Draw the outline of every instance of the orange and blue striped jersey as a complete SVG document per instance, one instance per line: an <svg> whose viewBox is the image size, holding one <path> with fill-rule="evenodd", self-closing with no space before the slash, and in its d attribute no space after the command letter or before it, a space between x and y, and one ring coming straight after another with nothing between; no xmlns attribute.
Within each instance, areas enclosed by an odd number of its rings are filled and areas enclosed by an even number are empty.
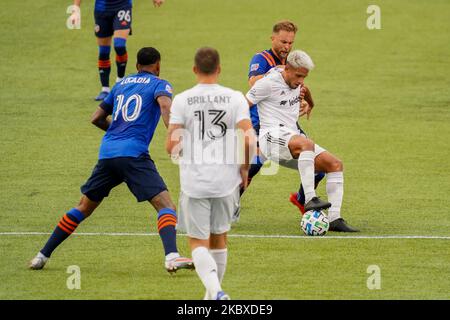
<svg viewBox="0 0 450 320"><path fill-rule="evenodd" d="M273 52L271 48L270 50L265 50L254 55L250 63L249 69L248 78L259 75L262 75L266 73L275 66L283 64Z"/></svg>

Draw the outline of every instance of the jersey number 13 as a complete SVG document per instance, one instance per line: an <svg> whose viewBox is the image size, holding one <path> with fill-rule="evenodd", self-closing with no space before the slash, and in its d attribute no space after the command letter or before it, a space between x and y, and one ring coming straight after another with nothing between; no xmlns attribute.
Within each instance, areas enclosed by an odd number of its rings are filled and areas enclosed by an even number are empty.
<svg viewBox="0 0 450 320"><path fill-rule="evenodd" d="M227 128L227 124L221 120L225 115L227 111L221 110L208 110L208 115L213 116L211 123L212 127L206 131L206 135L211 139L214 140L217 138L223 137L226 133ZM199 111L195 111L194 114L195 117L198 118L199 128L199 139L204 141L205 134L205 111L201 110Z"/></svg>

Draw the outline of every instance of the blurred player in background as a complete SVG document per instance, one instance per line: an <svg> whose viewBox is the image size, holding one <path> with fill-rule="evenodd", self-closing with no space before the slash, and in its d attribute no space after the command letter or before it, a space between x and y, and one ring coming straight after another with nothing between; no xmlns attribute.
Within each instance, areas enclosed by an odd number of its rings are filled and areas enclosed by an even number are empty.
<svg viewBox="0 0 450 320"><path fill-rule="evenodd" d="M206 289L205 299L228 300L229 296L222 291L221 284L227 264L227 233L230 229L232 216L239 204L239 188L246 188L251 148L256 148L256 140L252 127L247 103L242 93L219 85L220 64L218 50L204 47L198 50L195 56L194 72L197 77L197 85L175 97L172 105L166 149L172 156L176 156L181 142L180 174L181 190L179 202L179 221L178 228L187 232L196 271ZM245 161L241 166L234 156L238 150L235 139L236 129L245 133ZM175 135L179 130L185 130L185 136ZM229 156L236 161L228 162ZM216 150L212 154L205 150ZM208 153L210 158L203 158Z"/></svg>
<svg viewBox="0 0 450 320"><path fill-rule="evenodd" d="M128 76L114 86L111 92L100 105L92 118L92 123L106 132L101 143L98 162L87 182L81 188L82 196L78 205L70 210L62 217L53 233L47 242L30 264L30 269L42 269L56 247L72 234L80 223L86 218L90 216L114 187L124 182L139 202L149 201L158 213L158 229L163 245L165 253L165 267L167 271L174 272L178 269L194 269L191 259L180 257L176 243L176 229L177 217L174 204L171 199L166 186L149 155L149 146L160 118L162 116L165 126L168 127L171 103L172 89L168 82L159 78L160 68L160 54L155 48L147 47L141 49L137 55L137 66L138 73Z"/></svg>
<svg viewBox="0 0 450 320"><path fill-rule="evenodd" d="M329 209L328 216L330 223L330 231L333 224L333 231L357 232L357 230L348 225L340 215L343 197L343 164L339 159L306 137L298 125L298 121L300 110L300 92L305 79L314 66L313 61L304 51L294 50L286 57L286 65L284 69L273 68L265 77L257 81L246 95L250 106L258 104L260 124L259 146L263 156L282 165L299 171L305 194L305 211ZM325 172L327 177L326 189L329 203L318 198L315 193L314 172Z"/></svg>
<svg viewBox="0 0 450 320"><path fill-rule="evenodd" d="M95 33L99 49L98 60L98 69L102 88L95 100L100 101L104 100L110 91L109 80L111 68L110 55L112 40L114 37L114 49L116 53L116 57L117 75L116 82L121 81L124 76L128 59L126 44L127 38L131 34L132 14L132 0L96 0L94 12L95 26ZM80 8L81 0L74 0L74 5L70 21L73 25L77 25L80 20ZM161 6L165 0L152 0L155 7Z"/></svg>

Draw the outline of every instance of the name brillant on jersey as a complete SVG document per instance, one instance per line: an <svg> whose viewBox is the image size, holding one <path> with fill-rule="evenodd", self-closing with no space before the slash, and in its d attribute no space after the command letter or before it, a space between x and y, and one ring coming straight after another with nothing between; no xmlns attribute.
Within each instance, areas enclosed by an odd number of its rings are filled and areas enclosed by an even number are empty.
<svg viewBox="0 0 450 320"><path fill-rule="evenodd" d="M200 96L188 97L187 100L188 105L197 104L213 103L218 104L229 104L232 97L228 96L215 96L211 97L210 95L205 95L207 96Z"/></svg>

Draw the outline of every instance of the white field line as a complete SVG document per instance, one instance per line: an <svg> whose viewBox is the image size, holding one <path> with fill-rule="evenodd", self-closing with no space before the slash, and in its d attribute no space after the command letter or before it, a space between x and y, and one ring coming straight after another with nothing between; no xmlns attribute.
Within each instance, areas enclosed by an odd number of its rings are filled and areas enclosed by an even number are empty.
<svg viewBox="0 0 450 320"><path fill-rule="evenodd" d="M411 235L395 235L373 236L331 236L327 235L322 237L314 237L290 235L255 235L233 234L229 234L228 237L239 238L257 238L280 239L303 239L307 240L314 239L429 239L450 240L450 236L433 236ZM72 235L81 236L120 236L131 237L135 236L139 237L144 236L159 236L159 233L121 233L109 232L87 233L76 233L76 232ZM22 236L45 235L49 235L52 233L42 232L0 232L0 236ZM180 236L186 236L186 234L177 234Z"/></svg>

